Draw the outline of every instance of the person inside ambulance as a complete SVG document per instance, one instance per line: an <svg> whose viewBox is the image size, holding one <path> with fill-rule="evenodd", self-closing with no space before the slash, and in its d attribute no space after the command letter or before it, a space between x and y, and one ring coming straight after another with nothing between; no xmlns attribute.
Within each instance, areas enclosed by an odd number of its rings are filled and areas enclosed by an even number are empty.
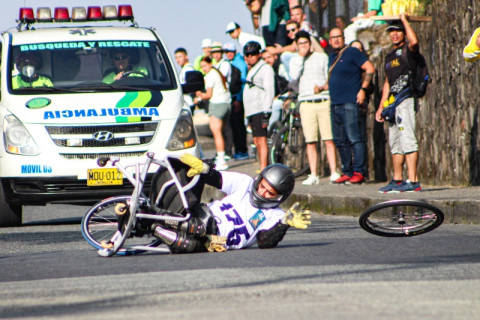
<svg viewBox="0 0 480 320"><path fill-rule="evenodd" d="M27 88L50 87L54 87L52 80L48 76L39 74L38 71L41 67L43 62L41 55L35 52L21 52L16 55L15 61L16 67L19 72L17 75L12 78L12 87L14 90L18 89Z"/></svg>
<svg viewBox="0 0 480 320"><path fill-rule="evenodd" d="M133 66L134 63L133 58L135 55L128 49L121 48L117 49L110 50L110 56L114 69L108 69L103 79L104 83L110 84L121 79L128 77L148 77L148 71L145 67L141 66Z"/></svg>

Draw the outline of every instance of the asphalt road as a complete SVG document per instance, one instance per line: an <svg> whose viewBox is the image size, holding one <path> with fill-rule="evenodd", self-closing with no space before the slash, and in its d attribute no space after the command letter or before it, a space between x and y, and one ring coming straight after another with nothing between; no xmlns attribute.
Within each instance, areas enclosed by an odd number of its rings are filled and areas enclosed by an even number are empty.
<svg viewBox="0 0 480 320"><path fill-rule="evenodd" d="M314 215L312 227L305 231L290 230L278 248L266 250L256 248L222 253L181 255L159 254L148 254L126 257L102 258L83 240L78 223L83 207L49 206L45 208L28 207L25 216L26 226L0 229L0 318L43 319L161 319L357 319L475 319L480 311L480 226L445 224L430 233L410 238L383 238L368 234L358 227L357 218ZM52 219L39 224L42 214L39 210L47 210Z"/></svg>

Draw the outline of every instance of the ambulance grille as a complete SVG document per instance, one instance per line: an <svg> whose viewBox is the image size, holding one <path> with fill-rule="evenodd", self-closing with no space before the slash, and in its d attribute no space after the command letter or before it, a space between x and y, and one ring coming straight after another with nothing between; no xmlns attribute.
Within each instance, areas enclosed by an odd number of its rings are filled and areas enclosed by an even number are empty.
<svg viewBox="0 0 480 320"><path fill-rule="evenodd" d="M46 126L45 128L55 144L60 147L71 148L98 148L113 147L136 146L149 144L152 140L158 127L158 122L145 122L143 123L127 124L80 126Z"/></svg>

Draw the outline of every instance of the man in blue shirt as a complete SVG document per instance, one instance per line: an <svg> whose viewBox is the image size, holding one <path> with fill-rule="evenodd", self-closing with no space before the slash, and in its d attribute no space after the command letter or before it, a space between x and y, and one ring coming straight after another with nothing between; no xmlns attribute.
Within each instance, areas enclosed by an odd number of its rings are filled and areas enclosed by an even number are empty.
<svg viewBox="0 0 480 320"><path fill-rule="evenodd" d="M329 57L329 81L328 85L331 99L331 110L333 139L339 153L342 164L342 176L334 182L337 183L355 184L362 183L365 179L364 175L365 171L365 151L366 147L360 127L360 112L359 105L363 103L366 98L366 91L371 81L375 69L373 65L364 54L357 49L352 47L345 46L345 38L342 30L338 28L333 28L330 32L329 43L334 51ZM362 73L366 73L362 81Z"/></svg>

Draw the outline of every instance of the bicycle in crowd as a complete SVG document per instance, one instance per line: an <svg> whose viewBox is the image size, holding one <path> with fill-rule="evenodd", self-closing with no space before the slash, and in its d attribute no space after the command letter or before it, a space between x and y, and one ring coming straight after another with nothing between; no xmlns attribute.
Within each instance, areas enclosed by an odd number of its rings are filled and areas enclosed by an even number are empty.
<svg viewBox="0 0 480 320"><path fill-rule="evenodd" d="M286 103L281 119L272 123L268 133L269 151L269 163L280 163L288 165L293 171L296 178L304 174L309 170L309 166L306 153L306 144L299 112L299 104L294 95L285 95L278 97Z"/></svg>
<svg viewBox="0 0 480 320"><path fill-rule="evenodd" d="M170 253L170 249L166 246L161 246L163 242L152 236L154 222L163 220L176 221L187 221L191 215L186 193L194 188L199 179L198 175L186 182L185 173L174 169L172 161L178 160L179 156L169 155L161 159L154 158L154 152L148 152L144 162L123 165L117 157L98 158L97 163L100 167L105 167L109 162L122 173L134 187L132 195L118 196L105 199L91 207L84 216L81 223L82 234L88 243L98 250L99 255L109 257L115 254L128 255L149 251ZM158 191L152 183L150 196L158 193L155 199L151 199L144 193L144 187L151 164L159 167L151 181L161 181ZM178 217L166 214L170 212L181 213Z"/></svg>
<svg viewBox="0 0 480 320"><path fill-rule="evenodd" d="M438 208L426 202L416 200L398 199L379 203L370 207L360 215L359 222L360 226L366 231L375 235L387 237L406 237L419 235L433 230L440 226L444 220L444 213Z"/></svg>

